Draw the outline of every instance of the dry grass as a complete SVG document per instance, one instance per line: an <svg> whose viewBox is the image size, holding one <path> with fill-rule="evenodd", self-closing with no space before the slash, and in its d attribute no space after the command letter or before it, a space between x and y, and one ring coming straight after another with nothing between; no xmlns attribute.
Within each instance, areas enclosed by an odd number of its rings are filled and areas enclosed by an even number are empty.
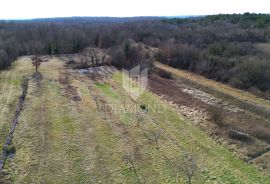
<svg viewBox="0 0 270 184"><path fill-rule="evenodd" d="M270 44L268 43L260 43L255 45L257 46L256 47L267 55L270 55Z"/></svg>
<svg viewBox="0 0 270 184"><path fill-rule="evenodd" d="M178 84L178 88L176 88L174 93L179 93L179 98L183 100L179 100L175 97L171 100L177 104L181 105L184 103L177 103L182 101L187 102L186 105L190 106L197 104L196 108L204 109L206 104L202 105L197 103L192 100L192 96L187 97L182 95L181 89L190 87L196 89L198 89L220 99L225 102L238 108L243 109L239 112L230 112L223 107L222 111L223 117L223 124L218 126L214 125L215 118L205 121L201 124L202 128L221 143L231 150L233 150L240 157L246 160L250 159L250 155L259 152L266 147L269 146L269 114L265 111L266 107L269 111L268 105L269 101L255 96L254 95L216 82L195 74L173 68L157 63L156 66L174 74L174 80L169 80L166 84L172 83L174 85ZM234 129L241 132L249 134L252 141L245 142L237 140L230 136L230 129ZM256 165L263 169L266 174L269 170L270 166L263 156L260 160L266 162L262 168L260 163ZM166 85L165 89L170 89L168 85ZM213 115L210 110L208 114ZM264 105L264 108L260 108Z"/></svg>
<svg viewBox="0 0 270 184"><path fill-rule="evenodd" d="M116 74L105 82L92 83L87 76L74 73L70 73L70 84L77 88L82 100L75 102L61 94L62 85L58 80L64 65L59 59L54 58L40 67L43 79L39 88L37 88L35 81L30 79L29 92L25 104L25 108L21 115L19 124L15 132L13 143L16 149L16 154L13 159L9 159L6 166L7 182L14 183L133 183L139 182L144 183L184 183L187 179L180 173L175 173L173 168L168 161L178 157L183 150L194 154L198 164L198 175L193 179L194 183L244 183L265 183L269 181L267 177L262 175L257 169L240 160L227 150L216 143L203 132L181 116L175 109L152 93L147 92L134 103L121 86L121 74ZM112 111L106 112L106 118L104 118L104 108L98 108L95 100L96 96L100 97L104 104L113 104L117 107L123 106L127 108L142 104L154 106L148 112L143 114L143 118L139 118L140 123L135 123L138 119L135 112ZM149 133L157 130L162 133L158 141L158 148L149 138ZM165 105L166 111L162 113L158 113L156 104ZM33 72L28 70L27 75Z"/></svg>
<svg viewBox="0 0 270 184"><path fill-rule="evenodd" d="M230 86L220 83L214 81L206 78L197 74L191 73L183 70L175 69L166 65L156 62L155 65L158 68L160 68L177 76L187 79L191 81L199 84L206 87L211 88L221 93L224 93L236 99L240 99L244 102L252 104L255 106L260 106L265 108L269 110L270 108L270 101L265 99L260 98L252 94L245 91L230 87Z"/></svg>
<svg viewBox="0 0 270 184"><path fill-rule="evenodd" d="M2 146L5 141L6 138L11 127L11 122L14 115L21 91L21 82L23 78L23 76L27 74L30 69L31 71L31 63L26 63L24 62L28 59L23 57L14 63L10 70L0 71L0 150L2 150Z"/></svg>

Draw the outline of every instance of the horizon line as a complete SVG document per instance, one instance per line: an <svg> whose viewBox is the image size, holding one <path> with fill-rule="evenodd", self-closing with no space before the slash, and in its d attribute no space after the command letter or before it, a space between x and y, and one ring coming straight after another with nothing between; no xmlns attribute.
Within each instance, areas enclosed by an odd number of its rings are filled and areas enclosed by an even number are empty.
<svg viewBox="0 0 270 184"><path fill-rule="evenodd" d="M250 12L246 12L244 13L223 13L198 15L166 15L155 16L157 15L149 16L143 16L145 15L139 16L141 15L135 16L71 16L47 17L42 17L24 18L0 18L0 21L24 21L30 20L28 21L34 20L51 19L55 19L74 18L120 18L118 19L124 18L122 19L129 18L186 18L199 17L215 15L243 15L246 13L261 15L260 14L270 15L270 13L260 13Z"/></svg>

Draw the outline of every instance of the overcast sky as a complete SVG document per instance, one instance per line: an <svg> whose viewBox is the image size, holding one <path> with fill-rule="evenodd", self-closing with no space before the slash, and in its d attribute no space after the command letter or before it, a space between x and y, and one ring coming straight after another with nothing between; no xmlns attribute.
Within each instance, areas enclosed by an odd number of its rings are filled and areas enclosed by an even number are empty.
<svg viewBox="0 0 270 184"><path fill-rule="evenodd" d="M34 18L57 17L84 16L108 16L119 17L142 16L166 16L189 15L205 15L223 13L242 13L247 12L266 13L270 13L270 0L131 0L58 0L0 0L0 19L17 19Z"/></svg>

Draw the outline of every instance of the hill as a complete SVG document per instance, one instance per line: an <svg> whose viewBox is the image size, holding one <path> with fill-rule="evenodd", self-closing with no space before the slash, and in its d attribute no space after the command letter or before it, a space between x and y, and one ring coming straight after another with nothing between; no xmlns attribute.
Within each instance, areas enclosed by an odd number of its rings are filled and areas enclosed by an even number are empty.
<svg viewBox="0 0 270 184"><path fill-rule="evenodd" d="M40 70L43 77L38 79L34 77L30 57L23 57L16 61L12 69L7 72L1 72L1 76L6 76L6 80L0 82L1 89L11 89L2 91L4 96L1 102L5 101L7 109L2 108L1 123L1 140L5 140L10 122L11 112L15 111L16 102L19 95L20 82L23 76L29 77L29 88L24 107L14 134L12 145L16 151L9 155L5 165L4 176L0 178L6 183L38 183L42 182L49 183L115 183L134 183L138 182L157 183L184 183L188 178L188 174L180 168L185 167L186 169L195 168L195 173L191 180L195 183L211 183L215 182L222 183L268 183L269 179L253 166L241 160L221 145L218 144L192 122L181 114L177 109L150 91L145 92L141 97L134 101L121 86L121 74L114 69L107 70L94 81L85 74L81 74L79 70L70 69L65 63L68 59L64 57L53 57L41 65ZM150 107L148 111L135 111L123 109L131 109L135 106L141 108L141 104ZM105 108L109 104L111 108ZM14 78L9 77L12 73Z"/></svg>

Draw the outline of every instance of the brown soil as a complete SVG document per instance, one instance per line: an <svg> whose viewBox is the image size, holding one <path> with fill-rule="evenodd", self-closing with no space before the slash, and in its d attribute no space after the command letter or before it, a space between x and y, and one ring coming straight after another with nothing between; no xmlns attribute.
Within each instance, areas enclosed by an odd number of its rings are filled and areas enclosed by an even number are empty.
<svg viewBox="0 0 270 184"><path fill-rule="evenodd" d="M175 82L173 79L168 79L162 78L155 74L151 74L153 75L150 75L148 81L150 90L155 92L157 94L164 97L165 99L169 101L173 101L176 104L190 107L195 108L207 108L207 104L206 106L204 103L190 95L181 91L179 87Z"/></svg>
<svg viewBox="0 0 270 184"><path fill-rule="evenodd" d="M63 95L64 96L74 101L81 101L81 97L79 93L78 92L77 88L71 85L69 77L72 74L66 70L62 72L61 72L59 76L59 79L58 80L60 84L62 84L63 88L62 86L61 92Z"/></svg>

